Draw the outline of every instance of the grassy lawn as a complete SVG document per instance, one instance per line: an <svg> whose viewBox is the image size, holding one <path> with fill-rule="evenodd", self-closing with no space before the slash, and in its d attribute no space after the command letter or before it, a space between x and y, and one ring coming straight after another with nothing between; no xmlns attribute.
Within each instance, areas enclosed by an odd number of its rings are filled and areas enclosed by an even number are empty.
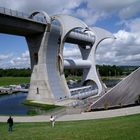
<svg viewBox="0 0 140 140"><path fill-rule="evenodd" d="M140 140L140 114L136 115L133 115L129 116L112 118L108 119L90 120L86 121L82 121L64 122L56 122L56 124L55 128L51 128L50 124L45 122L46 123L15 123L14 127L14 131L11 133L7 132L7 124L5 123L0 123L0 140L51 140Z"/></svg>
<svg viewBox="0 0 140 140"><path fill-rule="evenodd" d="M0 77L0 86L5 86L17 84L25 83L29 83L30 81L30 77Z"/></svg>
<svg viewBox="0 0 140 140"><path fill-rule="evenodd" d="M0 77L0 86L5 86L17 84L25 83L29 83L30 81L30 77ZM79 76L69 76L66 78L68 80L66 81L71 80L81 80L81 77ZM102 80L108 80L108 77L102 77ZM113 77L109 77L109 79L116 79ZM115 78L117 79L121 78L119 77Z"/></svg>

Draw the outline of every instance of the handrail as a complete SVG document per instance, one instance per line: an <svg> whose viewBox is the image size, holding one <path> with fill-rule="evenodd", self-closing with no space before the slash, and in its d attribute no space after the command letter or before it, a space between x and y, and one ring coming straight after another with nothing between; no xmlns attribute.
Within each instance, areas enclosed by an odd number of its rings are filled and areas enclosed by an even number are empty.
<svg viewBox="0 0 140 140"><path fill-rule="evenodd" d="M46 24L46 19L45 21L44 17L38 16L37 15L32 18L28 18L31 16L28 14L23 12L19 12L19 11L6 8L2 7L0 7L0 14L2 14L11 16L19 18L21 18L32 21L38 22L44 24ZM73 32L81 34L88 36L88 34L79 30L74 30ZM55 25L55 23L53 22L51 23Z"/></svg>
<svg viewBox="0 0 140 140"><path fill-rule="evenodd" d="M16 10L8 9L9 8L0 7L0 14L9 15L14 17L23 18L25 19L34 21L46 24L46 22L43 17L39 16L36 16L32 19L29 18L30 15L26 13L20 12Z"/></svg>

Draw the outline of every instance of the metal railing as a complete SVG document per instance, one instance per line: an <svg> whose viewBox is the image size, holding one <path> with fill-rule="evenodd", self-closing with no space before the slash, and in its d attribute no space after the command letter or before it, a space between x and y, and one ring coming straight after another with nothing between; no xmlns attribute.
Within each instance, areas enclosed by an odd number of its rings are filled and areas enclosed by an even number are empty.
<svg viewBox="0 0 140 140"><path fill-rule="evenodd" d="M25 19L34 21L39 22L45 24L46 24L46 21L43 17L39 16L34 16L33 19L29 18L30 15L22 12L20 12L16 10L12 10L7 8L1 7L0 8L0 14L8 15L11 16Z"/></svg>
<svg viewBox="0 0 140 140"><path fill-rule="evenodd" d="M71 98L80 99L86 98L90 96L96 95L98 91L97 89L96 89L92 86L86 86L84 87L72 89L70 90L71 94Z"/></svg>
<svg viewBox="0 0 140 140"><path fill-rule="evenodd" d="M83 87L76 88L70 89L70 91L72 96L79 93L82 93L94 90L96 89L92 86L85 86Z"/></svg>
<svg viewBox="0 0 140 140"><path fill-rule="evenodd" d="M31 16L29 14L17 11L18 10L7 9L9 8L0 7L0 14L8 15L11 16L24 19L33 21L38 22L44 24L46 24L46 19L44 17L40 16L37 15L32 18L33 19L29 18ZM74 29L76 30L71 31L77 33L82 34L89 37L90 36L86 33L78 29ZM52 24L57 25L59 24L56 22L52 22ZM92 38L95 38L93 35Z"/></svg>

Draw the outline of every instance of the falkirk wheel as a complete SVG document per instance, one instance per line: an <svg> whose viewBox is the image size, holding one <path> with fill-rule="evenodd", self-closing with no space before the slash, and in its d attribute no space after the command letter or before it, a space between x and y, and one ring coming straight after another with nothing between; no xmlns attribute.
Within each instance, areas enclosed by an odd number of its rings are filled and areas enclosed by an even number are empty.
<svg viewBox="0 0 140 140"><path fill-rule="evenodd" d="M94 95L97 96L101 95L105 93L105 87L101 80L97 70L96 69L95 56L96 50L101 41L108 38L114 38L114 36L109 32L103 29L96 27L88 27L84 22L79 19L66 15L55 15L50 17L46 12L33 12L29 18L33 19L37 14L42 14L46 22L46 27L44 31L41 35L35 36L31 36L26 37L29 49L30 55L31 64L32 72L30 84L29 93L27 99L48 104L56 104L62 101L86 98ZM64 68L71 69L79 68L83 70L83 74L81 82L82 87L76 89L70 90L67 84L64 73ZM64 43L70 43L78 45L80 51L82 56L82 60L78 60L70 59L64 60L63 55ZM96 89L95 87L96 84Z"/></svg>

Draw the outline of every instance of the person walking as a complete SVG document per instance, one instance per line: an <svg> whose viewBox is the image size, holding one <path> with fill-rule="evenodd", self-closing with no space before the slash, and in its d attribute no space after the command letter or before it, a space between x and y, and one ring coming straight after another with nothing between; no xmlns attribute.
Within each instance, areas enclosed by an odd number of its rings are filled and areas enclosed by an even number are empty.
<svg viewBox="0 0 140 140"><path fill-rule="evenodd" d="M13 118L10 116L7 121L8 125L8 131L11 132L12 132L13 128Z"/></svg>
<svg viewBox="0 0 140 140"><path fill-rule="evenodd" d="M50 120L52 127L53 128L54 128L55 122L55 116L51 115Z"/></svg>

